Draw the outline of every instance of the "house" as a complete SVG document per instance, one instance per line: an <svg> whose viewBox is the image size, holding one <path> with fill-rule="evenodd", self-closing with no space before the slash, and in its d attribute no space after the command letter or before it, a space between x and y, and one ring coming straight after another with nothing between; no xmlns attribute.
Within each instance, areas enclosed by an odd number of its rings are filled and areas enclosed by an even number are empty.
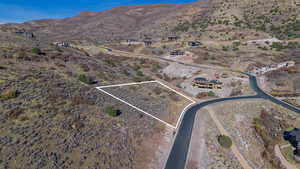
<svg viewBox="0 0 300 169"><path fill-rule="evenodd" d="M71 45L67 42L55 42L52 44L58 46L63 47L68 47Z"/></svg>
<svg viewBox="0 0 300 169"><path fill-rule="evenodd" d="M295 156L298 161L300 158L300 129L298 128L294 128L293 130L289 131L285 131L283 135L283 138L287 141L295 148L294 153Z"/></svg>
<svg viewBox="0 0 300 169"><path fill-rule="evenodd" d="M140 45L142 42L139 41L134 39L128 39L124 42L122 42L122 44L129 45Z"/></svg>
<svg viewBox="0 0 300 169"><path fill-rule="evenodd" d="M222 85L223 83L217 80L209 80L205 78L199 77L197 78L195 78L192 83L192 86L200 88L216 89L222 89Z"/></svg>
<svg viewBox="0 0 300 169"><path fill-rule="evenodd" d="M295 66L295 62L293 61L286 61L288 62L284 62L277 64L268 65L260 68L256 68L254 71L255 74L260 75L265 74L265 73L278 70L283 69L289 68Z"/></svg>
<svg viewBox="0 0 300 169"><path fill-rule="evenodd" d="M168 41L175 41L179 40L179 37L177 36L169 36L168 39Z"/></svg>
<svg viewBox="0 0 300 169"><path fill-rule="evenodd" d="M170 54L172 56L182 56L186 53L185 52L178 50L174 50L176 51L171 51Z"/></svg>
<svg viewBox="0 0 300 169"><path fill-rule="evenodd" d="M144 43L145 46L151 46L152 45L152 41L148 40L145 40Z"/></svg>
<svg viewBox="0 0 300 169"><path fill-rule="evenodd" d="M17 34L23 36L27 38L34 38L35 37L33 33L32 32L20 31L16 31L18 32L14 32Z"/></svg>
<svg viewBox="0 0 300 169"><path fill-rule="evenodd" d="M186 45L193 47L202 45L201 42L195 41L190 41L186 43L188 44Z"/></svg>

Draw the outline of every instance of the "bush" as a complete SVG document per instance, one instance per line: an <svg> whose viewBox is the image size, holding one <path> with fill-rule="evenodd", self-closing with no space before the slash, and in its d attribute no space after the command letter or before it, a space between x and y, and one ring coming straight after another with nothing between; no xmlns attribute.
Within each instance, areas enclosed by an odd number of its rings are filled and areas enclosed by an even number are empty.
<svg viewBox="0 0 300 169"><path fill-rule="evenodd" d="M271 48L275 48L278 52L279 51L285 48L283 44L279 42L273 42L270 46Z"/></svg>
<svg viewBox="0 0 300 169"><path fill-rule="evenodd" d="M78 80L79 80L84 83L89 84L93 84L93 82L92 78L86 75L82 74L80 74L78 78Z"/></svg>
<svg viewBox="0 0 300 169"><path fill-rule="evenodd" d="M32 52L39 55L43 53L42 52L39 48L34 48L33 47Z"/></svg>
<svg viewBox="0 0 300 169"><path fill-rule="evenodd" d="M107 64L107 65L112 67L116 67L116 64L111 60L107 59L103 61Z"/></svg>
<svg viewBox="0 0 300 169"><path fill-rule="evenodd" d="M144 75L142 71L138 70L136 73L137 76L144 76Z"/></svg>
<svg viewBox="0 0 300 169"><path fill-rule="evenodd" d="M233 41L233 46L237 47L241 45L240 41L235 41L234 43Z"/></svg>
<svg viewBox="0 0 300 169"><path fill-rule="evenodd" d="M10 89L5 90L1 93L0 98L6 100L7 100L16 98L18 94L18 91L15 89L12 88Z"/></svg>
<svg viewBox="0 0 300 169"><path fill-rule="evenodd" d="M213 91L209 91L208 94L208 96L212 97L216 96L214 92Z"/></svg>
<svg viewBox="0 0 300 169"><path fill-rule="evenodd" d="M218 141L219 143L222 147L227 149L231 147L232 145L232 141L230 137L223 135L219 135L218 137Z"/></svg>
<svg viewBox="0 0 300 169"><path fill-rule="evenodd" d="M107 106L105 109L105 113L112 117L118 117L116 116L120 115L119 110L116 109L112 106Z"/></svg>

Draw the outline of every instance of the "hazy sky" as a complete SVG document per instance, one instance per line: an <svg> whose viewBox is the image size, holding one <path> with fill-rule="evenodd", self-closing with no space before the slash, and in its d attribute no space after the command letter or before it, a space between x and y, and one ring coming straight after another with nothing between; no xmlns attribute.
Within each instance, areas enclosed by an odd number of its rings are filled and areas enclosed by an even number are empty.
<svg viewBox="0 0 300 169"><path fill-rule="evenodd" d="M186 3L196 1L194 0L64 0L4 0L0 0L0 23L15 22L21 22L38 19L55 18L61 18L73 16L82 11L101 11L115 7L119 6L134 5L150 4L165 3Z"/></svg>

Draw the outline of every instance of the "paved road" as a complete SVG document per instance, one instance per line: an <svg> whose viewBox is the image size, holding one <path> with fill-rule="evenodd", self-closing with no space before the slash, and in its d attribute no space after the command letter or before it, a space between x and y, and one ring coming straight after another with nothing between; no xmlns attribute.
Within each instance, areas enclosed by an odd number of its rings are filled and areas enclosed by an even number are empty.
<svg viewBox="0 0 300 169"><path fill-rule="evenodd" d="M295 112L300 113L300 109L286 103L275 98L270 95L266 94L265 92L260 89L257 83L256 77L248 73L243 73L249 76L249 80L251 88L257 93L256 95L252 96L243 96L227 98L221 98L204 102L199 103L192 106L187 110L186 111L184 115L180 125L178 129L176 137L168 159L166 164L165 169L183 169L185 168L186 160L189 148L195 117L196 114L198 110L210 104L227 101L233 100L250 99L254 99L261 98L269 100L276 104L280 105L290 110Z"/></svg>

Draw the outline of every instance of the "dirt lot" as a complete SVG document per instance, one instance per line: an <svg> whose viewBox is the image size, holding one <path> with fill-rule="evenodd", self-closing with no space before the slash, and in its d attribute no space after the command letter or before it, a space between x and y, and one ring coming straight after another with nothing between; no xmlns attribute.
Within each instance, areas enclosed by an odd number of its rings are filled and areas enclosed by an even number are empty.
<svg viewBox="0 0 300 169"><path fill-rule="evenodd" d="M225 149L220 146L217 140L217 137L220 133L216 126L213 122L208 112L204 108L198 112L195 120L191 143L188 156L188 161L186 169L225 169L243 169L239 162L231 151Z"/></svg>
<svg viewBox="0 0 300 169"><path fill-rule="evenodd" d="M118 87L108 88L104 88L104 90L137 107L166 122L175 126L183 109L189 104L191 103L191 101L168 89L158 83L149 83L147 84L135 85ZM148 115L143 114L144 117Z"/></svg>
<svg viewBox="0 0 300 169"><path fill-rule="evenodd" d="M177 64L178 63L173 63L163 69L163 73L170 77L171 79L175 79L173 83L178 86L182 88L186 93L192 96L196 96L202 92L206 92L213 91L217 97L225 97L241 95L248 95L255 94L250 88L249 84L248 77L241 74L224 71L219 71L211 69L197 68L189 66ZM210 80L218 80L223 83L223 89L203 89L194 87L191 85L193 80L198 77L203 77ZM180 68L183 71L176 71ZM216 78L216 74L218 74L219 78ZM223 78L222 75L226 75Z"/></svg>
<svg viewBox="0 0 300 169"><path fill-rule="evenodd" d="M210 107L215 111L218 118L222 124L225 129L229 132L232 138L245 158L248 162L253 168L272 168L273 164L277 162L272 162L265 159L263 155L265 150L263 138L258 135L253 127L253 120L261 116L261 111L265 110L269 112L274 112L275 120L279 120L280 123L284 123L291 124L296 122L293 117L298 117L300 116L274 104L267 101L261 100L248 100L250 101L228 102L221 104L216 104ZM275 129L271 128L265 128L269 131L273 131L276 139L282 140L282 135L284 128ZM272 126L272 123L267 125ZM277 135L276 133L282 133ZM280 126L283 127L284 125ZM273 160L276 161L276 159Z"/></svg>

